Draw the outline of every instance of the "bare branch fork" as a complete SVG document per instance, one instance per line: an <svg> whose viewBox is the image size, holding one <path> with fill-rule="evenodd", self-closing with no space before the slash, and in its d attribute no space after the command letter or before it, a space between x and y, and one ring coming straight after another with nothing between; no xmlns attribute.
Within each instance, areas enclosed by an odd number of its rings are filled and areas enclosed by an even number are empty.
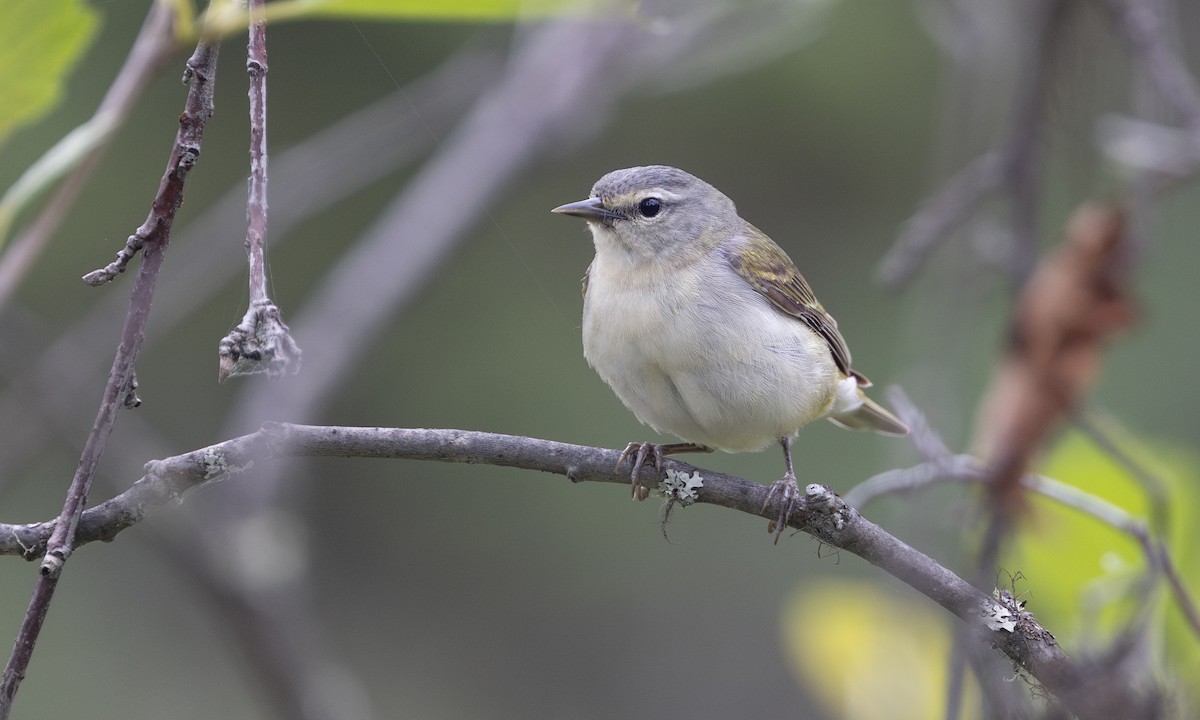
<svg viewBox="0 0 1200 720"><path fill-rule="evenodd" d="M1057 19L1065 8L1057 1L1044 4L1037 26L1044 34L1036 45L1040 48L1023 67L1020 95L1014 100L1014 116L1004 141L967 164L936 193L927 198L905 225L877 270L877 277L888 287L899 288L909 283L953 230L967 222L989 196L1005 190L1013 204L1018 269L1030 270L1034 216L1032 175L1040 150L1035 127L1044 113L1046 84L1053 78L1045 71L1055 47ZM1098 141L1108 156L1132 168L1175 181L1200 174L1200 86L1190 72L1183 54L1171 41L1163 3L1158 0L1106 0L1115 33L1123 37L1154 95L1177 115L1182 127L1167 126L1146 120L1114 115L1100 119ZM1170 188L1173 183L1163 182L1160 189Z"/></svg>
<svg viewBox="0 0 1200 720"><path fill-rule="evenodd" d="M1145 170L1171 180L1185 179L1200 172L1200 86L1192 75L1181 51L1172 43L1169 31L1171 21L1166 17L1164 4L1158 0L1108 0L1107 4L1115 26L1128 44L1131 57L1140 65L1140 71L1158 99L1176 115L1182 127L1168 126L1145 120L1119 116L1106 117L1098 130L1100 143L1110 156L1136 169Z"/></svg>
<svg viewBox="0 0 1200 720"><path fill-rule="evenodd" d="M61 512L46 540L40 575L0 683L0 720L8 719L16 692L25 673L64 565L77 543L77 530L95 473L120 407L136 405L134 368L141 346L155 288L175 215L183 200L183 188L187 176L199 156L204 127L213 110L213 91L219 44L201 41L186 65L184 81L191 84L169 160L147 219L128 240L114 262L83 277L90 286L107 282L123 271L136 252L142 250L142 262L131 292L129 309L95 422L88 437Z"/></svg>
<svg viewBox="0 0 1200 720"><path fill-rule="evenodd" d="M187 491L204 484L232 477L267 459L294 456L326 456L395 458L503 466L560 474L577 483L586 481L628 483L628 475L616 468L619 451L524 437L448 429L368 428L269 424L257 432L177 456L147 463L146 472L129 490L85 512L78 525L77 542L109 541L159 508L179 501ZM831 546L856 554L915 588L963 620L980 640L1000 650L1061 700L1079 717L1101 717L1102 709L1089 707L1085 674L1032 615L1003 595L999 601L981 592L949 570L866 519L824 485L809 484L801 507L788 523ZM667 459L664 469L703 477L695 500L767 518L777 517L777 507L763 507L767 486ZM35 559L45 551L56 521L20 525L0 525L0 553Z"/></svg>
<svg viewBox="0 0 1200 720"><path fill-rule="evenodd" d="M1162 571L1186 622L1194 634L1200 637L1200 611L1183 583L1165 540L1157 535L1145 522L1112 503L1072 486L1042 475L1028 474L1021 478L1021 485L1025 489L1092 517L1098 521L1130 536L1139 544L1146 558L1150 579ZM965 454L952 455L947 449L944 454L927 460L912 467L887 471L866 480L845 493L846 502L856 508L862 508L875 499L888 494L911 492L941 483L958 482L983 485L987 480L986 465L977 457ZM908 422L910 415L903 418Z"/></svg>
<svg viewBox="0 0 1200 720"><path fill-rule="evenodd" d="M267 226L267 187L266 80L268 69L266 45L266 22L263 16L263 0L250 0L249 7L251 17L247 61L251 134L250 151L251 171L248 186L246 247L249 267L249 306L242 320L219 344L219 379L223 381L235 374L249 374L257 366L273 377L299 372L301 352L282 319L280 310L268 296L265 267L265 249Z"/></svg>
<svg viewBox="0 0 1200 720"><path fill-rule="evenodd" d="M1047 88L1052 76L1046 72L1054 51L1065 3L1059 0L1038 5L1032 26L1037 30L1020 71L1022 80L1014 100L1008 134L998 146L975 158L949 180L940 191L926 199L914 215L905 222L901 232L877 268L877 277L887 287L898 289L910 283L934 251L949 238L950 233L970 219L985 200L995 193L1005 192L1011 207L1012 241L1010 275L1020 281L1032 270L1036 249L1036 171L1043 152L1038 130L1044 111Z"/></svg>

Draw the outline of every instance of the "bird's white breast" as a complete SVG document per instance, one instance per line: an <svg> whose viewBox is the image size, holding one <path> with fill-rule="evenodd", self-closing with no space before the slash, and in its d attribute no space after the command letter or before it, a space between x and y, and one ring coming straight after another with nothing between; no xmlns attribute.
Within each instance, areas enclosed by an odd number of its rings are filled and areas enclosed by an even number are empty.
<svg viewBox="0 0 1200 720"><path fill-rule="evenodd" d="M799 320L781 312L737 275L718 251L665 273L622 254L599 252L591 267L584 305L583 340L586 359L641 422L685 440L728 451L755 451L829 412L840 375L825 341Z"/></svg>

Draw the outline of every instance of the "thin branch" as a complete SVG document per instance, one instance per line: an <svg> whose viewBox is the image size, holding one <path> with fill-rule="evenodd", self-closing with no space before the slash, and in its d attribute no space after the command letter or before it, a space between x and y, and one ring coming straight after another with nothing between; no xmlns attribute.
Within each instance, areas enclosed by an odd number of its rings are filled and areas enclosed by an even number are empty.
<svg viewBox="0 0 1200 720"><path fill-rule="evenodd" d="M76 543L76 531L99 463L119 410L131 395L134 387L134 368L144 337L144 331L175 213L182 202L184 181L199 155L205 123L212 113L217 46L201 42L188 62L184 77L191 82L175 143L148 218L135 234L144 250L141 266L130 295L130 303L121 338L92 430L86 442L63 507L47 540L39 578L0 684L0 720L8 719L15 695L23 678L63 568Z"/></svg>
<svg viewBox="0 0 1200 720"><path fill-rule="evenodd" d="M894 494L905 493L927 488L940 483L965 481L978 482L982 480L983 463L977 458L968 454L948 455L941 458L925 461L911 467L889 470L873 476L856 485L843 495L845 502L857 508L863 508L879 498Z"/></svg>
<svg viewBox="0 0 1200 720"><path fill-rule="evenodd" d="M896 290L909 283L926 262L933 251L949 237L950 232L967 221L988 197L1002 189L1006 190L1012 207L1013 240L1011 267L1013 277L1021 280L1032 270L1036 248L1036 174L1042 146L1039 140L1039 124L1044 114L1046 94L1053 74L1046 69L1056 49L1056 40L1060 33L1065 2L1060 0L1034 4L1039 16L1025 24L1035 28L1037 33L1033 46L1023 52L1024 60L1007 136L999 146L973 160L947 182L941 191L928 198L907 222L879 266L876 277L885 285Z"/></svg>
<svg viewBox="0 0 1200 720"><path fill-rule="evenodd" d="M1150 502L1150 515L1159 533L1168 533L1167 520L1170 508L1166 482L1133 456L1130 451L1126 450L1121 439L1116 434L1118 428L1114 419L1096 408L1092 408L1085 412L1076 413L1072 420L1075 427L1118 465L1128 472L1133 479L1138 483Z"/></svg>
<svg viewBox="0 0 1200 720"><path fill-rule="evenodd" d="M276 247L291 240L291 230L336 203L410 162L434 142L425 127L441 128L494 79L501 64L496 54L470 51L453 58L426 77L342 119L276 156L271 177L276 197L272 207L272 231ZM89 427L79 422L75 406L99 359L93 349L110 344L111 319L123 310L124 298L108 293L78 322L45 347L27 334L5 334L6 344L39 349L6 374L4 398L0 399L0 426L6 427L7 448L0 455L0 478L13 477L54 438L76 438ZM189 270L155 292L156 322L172 327L244 270L229 254L212 252L206 238L230 236L245 227L246 184L239 182L185 226L173 229L173 259ZM119 447L136 461L163 453L169 443L152 439L162 435L142 425ZM162 340L153 335L147 338L147 350Z"/></svg>
<svg viewBox="0 0 1200 720"><path fill-rule="evenodd" d="M1180 115L1186 127L1200 142L1200 89L1179 52L1174 47L1168 35L1162 2L1158 0L1107 0L1116 26L1129 44L1131 55L1139 61L1147 78L1163 102Z"/></svg>
<svg viewBox="0 0 1200 720"><path fill-rule="evenodd" d="M982 202L999 187L1004 178L1005 159L999 151L992 150L974 159L946 182L941 190L925 200L911 218L904 223L900 234L881 262L877 272L878 279L888 287L899 288L910 282L936 248L958 227L967 222Z"/></svg>
<svg viewBox="0 0 1200 720"><path fill-rule="evenodd" d="M1068 0L1045 0L1032 4L1036 15L1032 22L1036 38L1031 48L1023 55L1024 65L1008 139L1005 144L1005 184L1011 205L1012 245L1010 275L1018 286L1033 272L1037 259L1040 166L1044 153L1040 128L1054 76L1053 67L1055 55L1060 51L1060 42L1069 4Z"/></svg>
<svg viewBox="0 0 1200 720"><path fill-rule="evenodd" d="M219 380L223 381L231 376L264 371L271 377L298 373L300 368L301 352L282 319L281 311L268 295L265 265L265 249L267 233L267 170L268 160L266 118L267 111L266 98L268 65L266 45L266 22L263 12L263 0L250 0L249 9L251 17L246 68L249 78L250 147L251 171L248 185L246 249L249 267L249 306L242 320L219 344Z"/></svg>
<svg viewBox="0 0 1200 720"><path fill-rule="evenodd" d="M1117 439L1110 435L1111 422L1106 416L1093 412L1075 417L1076 425L1084 434L1136 480L1149 499L1151 524L1155 537L1148 530L1143 546L1151 549L1167 579L1186 620L1193 632L1200 639L1200 610L1181 578L1164 539L1169 533L1169 521L1170 506L1165 482L1128 452Z"/></svg>
<svg viewBox="0 0 1200 720"><path fill-rule="evenodd" d="M1150 573L1163 572L1173 596L1192 632L1200 639L1200 610L1185 585L1164 541L1153 532L1147 523L1117 505L1076 487L1042 475L1026 474L1019 479L1022 488L1069 507L1134 538L1141 547ZM983 484L989 479L986 464L977 457L967 454L947 455L932 458L909 468L890 470L867 479L855 486L843 496L847 504L860 509L880 497L891 494L909 492L947 482ZM913 428L921 427L913 420L924 421L920 413L914 414L902 405L908 398L899 402L889 393L893 405L903 420Z"/></svg>
<svg viewBox="0 0 1200 720"><path fill-rule="evenodd" d="M1168 547L1165 542L1160 539L1155 544L1158 554L1158 561L1187 623L1196 637L1200 640L1200 610L1192 597L1188 588L1184 583Z"/></svg>
<svg viewBox="0 0 1200 720"><path fill-rule="evenodd" d="M913 440L926 456L926 461L912 468L882 473L861 483L846 494L847 502L856 507L865 507L866 503L885 494L912 490L938 482L961 481L983 484L989 479L984 461L970 455L952 455L926 421L924 415L899 387L888 388L888 399L898 414L913 430ZM1090 516L1132 537L1139 543L1147 559L1149 580L1159 571L1164 574L1175 600L1194 634L1200 637L1200 611L1188 588L1183 583L1166 544L1146 523L1111 503L1074 487L1040 475L1024 474L1019 481L1023 487ZM1141 480L1152 498L1162 485L1103 435L1095 425L1081 420L1081 424L1091 429L1090 437Z"/></svg>
<svg viewBox="0 0 1200 720"><path fill-rule="evenodd" d="M129 238L114 262L83 277L85 284L96 286L109 282L124 271L134 254L148 245L165 244L176 213L183 201L183 188L187 175L198 160L204 125L213 112L213 94L215 86L215 66L219 45L208 45L201 42L186 64L182 82L191 84L185 108L179 119L180 126L168 165L146 221Z"/></svg>
<svg viewBox="0 0 1200 720"><path fill-rule="evenodd" d="M395 458L514 467L563 475L574 482L628 483L628 476L615 468L619 451L514 436L456 430L303 426L273 423L254 433L174 457L147 463L147 474L122 494L86 511L79 525L78 542L109 540L161 507L176 502L191 489L240 474L254 464L279 457L318 456ZM1031 614L988 597L949 570L862 517L824 485L807 485L802 508L793 515L788 524L832 546L854 553L910 585L963 620L982 641L996 647L1055 694L1081 718L1102 717L1103 709L1089 705L1087 679ZM769 489L763 485L667 459L664 468L704 478L696 500L766 518L777 517L778 507L763 507ZM24 525L0 525L0 552L34 558L44 551L53 522Z"/></svg>
<svg viewBox="0 0 1200 720"><path fill-rule="evenodd" d="M272 159L271 242L289 241L288 230L356 191L420 157L484 90L495 86L505 65L497 52L470 42L464 50L424 77L355 112ZM277 704L280 718L341 718L340 695L314 680L333 668L350 678L349 672L323 640L304 599L303 578L265 597L259 587L221 586L237 599L233 622L256 625L253 632L233 632L249 662L256 663L265 693ZM25 461L51 438L80 432L74 412L66 410L85 388L77 384L96 355L89 349L107 343L101 331L118 308L110 294L81 322L33 360L22 363L25 380L11 379L0 416L23 417L23 423L0 423L9 429L9 452L0 453L0 464L10 468ZM187 240L229 236L245 228L246 188L241 182L190 224L173 232L173 259L190 270L159 289L155 299L156 322L169 327L239 272L232 255L202 250L208 243ZM121 419L131 424L122 444L108 448L108 459L116 452L140 466L145 458L165 455L162 431L135 414ZM173 526L172 539L148 536L149 545L161 549L166 541L196 553L195 561L180 570L204 572L196 584L205 585L227 568L214 566L222 550L197 541L196 531ZM210 522L203 514L194 520L197 526ZM290 662L273 662L283 654ZM147 340L147 348L156 341L153 334Z"/></svg>

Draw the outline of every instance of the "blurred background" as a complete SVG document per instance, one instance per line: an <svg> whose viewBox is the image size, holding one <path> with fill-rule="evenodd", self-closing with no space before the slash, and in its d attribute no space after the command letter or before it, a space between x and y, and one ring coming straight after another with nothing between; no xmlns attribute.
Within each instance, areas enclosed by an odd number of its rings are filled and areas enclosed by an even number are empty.
<svg viewBox="0 0 1200 720"><path fill-rule="evenodd" d="M859 368L880 386L901 385L954 452L968 450L977 406L1005 339L1019 248L1041 255L1056 244L1068 214L1084 198L1129 198L1141 186L1103 142L1106 117L1175 121L1170 104L1146 100L1123 36L1103 7L1063 1L1050 49L1038 44L1044 3L799 1L658 2L589 22L447 23L324 19L269 27L270 288L305 355L301 374L275 381L256 374L217 384L217 344L245 312L244 201L248 138L244 34L225 37L201 160L189 178L138 368L142 407L121 414L92 494L93 503L120 493L141 475L143 463L254 431L263 421L476 429L616 448L632 440L668 441L640 425L582 359L579 282L594 252L583 224L549 214L550 207L584 198L602 173L629 165L674 164L713 183L793 257L840 325ZM201 490L109 543L83 546L69 563L13 717L335 718L940 717L954 618L858 558L795 534L772 546L762 520L703 505L675 510L664 541L658 500L632 504L626 488L482 466L353 459L282 461ZM35 522L57 514L103 388L126 307L132 272L97 290L77 278L107 262L144 218L163 169L186 93L178 78L191 47L179 47L154 73L56 231L0 307L0 521ZM1177 564L1195 589L1197 404L1200 191L1187 173L1148 203L1134 265L1140 322L1113 346L1090 403L1165 483ZM1045 505L1002 561L1035 612L1072 654L1121 622L1109 610L1146 566L1134 542L1083 517ZM1004 193L985 198L905 282L881 283L880 264L917 209L974 159L1017 136L1031 139L1032 246L1022 246ZM95 30L52 111L16 131L0 149L0 187L8 187L58 139L91 116L130 51L150 3L116 0L82 4ZM953 569L968 571L979 520L975 490L946 485L870 504L864 514ZM853 433L819 422L799 434L800 479L846 491L867 477L921 460L909 440ZM1068 428L1048 451L1044 470L1145 514L1150 503L1094 444ZM1153 595L1150 673L1187 712L1200 656L1172 601ZM0 635L16 636L38 568L10 557L0 564ZM696 456L697 464L769 484L784 470L778 449L757 454ZM1199 8L1181 2L1172 19L1182 57L1197 61ZM984 717L969 687L964 717ZM38 213L36 202L16 219L17 233Z"/></svg>

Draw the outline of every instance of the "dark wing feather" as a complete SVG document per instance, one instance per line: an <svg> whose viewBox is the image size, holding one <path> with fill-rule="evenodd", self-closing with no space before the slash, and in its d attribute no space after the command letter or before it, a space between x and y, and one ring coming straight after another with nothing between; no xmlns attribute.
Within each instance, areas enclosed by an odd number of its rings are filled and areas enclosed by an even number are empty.
<svg viewBox="0 0 1200 720"><path fill-rule="evenodd" d="M766 235L746 222L745 237L737 238L727 249L727 258L734 270L752 287L769 300L781 311L805 323L825 340L837 365L842 372L857 379L859 385L867 387L870 383L865 377L851 369L851 356L845 341L838 329L836 321L828 314L816 298L810 286L784 251Z"/></svg>

